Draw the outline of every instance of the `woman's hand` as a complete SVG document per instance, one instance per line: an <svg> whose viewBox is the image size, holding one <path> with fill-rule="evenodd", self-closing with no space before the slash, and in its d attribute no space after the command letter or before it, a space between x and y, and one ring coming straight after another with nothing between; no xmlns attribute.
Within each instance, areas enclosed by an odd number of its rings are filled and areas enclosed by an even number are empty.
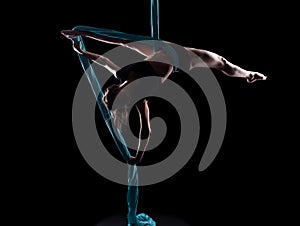
<svg viewBox="0 0 300 226"><path fill-rule="evenodd" d="M130 158L127 163L131 165L134 165L138 163L137 158L133 156L130 156Z"/></svg>

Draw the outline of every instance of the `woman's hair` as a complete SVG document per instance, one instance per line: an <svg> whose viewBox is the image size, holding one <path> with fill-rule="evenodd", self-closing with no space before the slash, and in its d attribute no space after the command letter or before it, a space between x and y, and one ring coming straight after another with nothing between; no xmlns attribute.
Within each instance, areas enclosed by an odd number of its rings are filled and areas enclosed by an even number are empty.
<svg viewBox="0 0 300 226"><path fill-rule="evenodd" d="M103 99L102 97L102 102L105 104L108 109L111 109L112 107L112 105L116 97L121 90L123 88L118 84L114 84L105 89Z"/></svg>

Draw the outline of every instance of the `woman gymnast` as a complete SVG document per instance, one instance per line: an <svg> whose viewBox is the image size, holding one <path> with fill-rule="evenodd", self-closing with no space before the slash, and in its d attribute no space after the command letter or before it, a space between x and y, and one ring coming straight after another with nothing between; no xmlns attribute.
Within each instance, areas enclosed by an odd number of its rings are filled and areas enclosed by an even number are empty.
<svg viewBox="0 0 300 226"><path fill-rule="evenodd" d="M102 29L84 26L78 26L71 30L62 30L62 35L71 40L73 48L76 52L107 69L114 75L116 79L114 84L105 89L102 100L105 105L113 114L113 125L122 133L124 130L129 128L129 105L125 104L122 106L112 106L116 97L126 85L146 74L161 76L163 82L171 75L174 70L174 65L157 62L154 60L163 57L169 57L167 52L163 50L156 50L152 45L145 43L135 41L153 40L151 37L138 35L134 35L106 29ZM136 168L131 168L142 161L143 157L148 145L151 134L150 113L147 99L143 99L136 103L135 105L139 118L139 139L136 153L124 158L127 162L129 166L129 178L131 181L128 187L128 193L127 197L128 203L128 219L129 225L143 225L142 221L149 223L144 225L155 225L155 222L148 216L144 214L136 215L138 198L137 173ZM248 83L252 83L258 80L266 80L267 77L260 73L246 70L230 62L223 57L215 53L205 50L187 47L184 47L188 54L189 70L198 67L206 67L216 69L231 77L245 78ZM82 47L82 43L78 37L84 37L93 39L102 42L125 47L135 51L143 55L148 61L121 68L105 56L88 51ZM123 98L129 103L131 94L129 89L127 92L123 92ZM159 40L167 44L171 43L161 40Z"/></svg>

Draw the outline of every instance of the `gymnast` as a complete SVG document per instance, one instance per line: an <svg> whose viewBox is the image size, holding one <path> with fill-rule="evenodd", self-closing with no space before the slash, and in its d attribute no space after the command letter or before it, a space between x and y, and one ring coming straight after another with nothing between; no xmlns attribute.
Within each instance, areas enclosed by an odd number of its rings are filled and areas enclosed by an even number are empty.
<svg viewBox="0 0 300 226"><path fill-rule="evenodd" d="M167 57L167 53L161 50L156 51L152 46L139 42L132 43L133 41L138 40L149 39L147 36L133 35L123 33L111 30L88 27L83 26L79 26L72 30L64 30L61 32L64 36L72 41L74 50L80 54L82 54L94 62L108 69L117 78L119 82L111 86L105 90L103 100L105 104L108 108L112 107L112 102L123 87L136 79L143 74L143 67L132 67L132 71L126 70L126 73L117 65L109 59L101 55L83 49L80 41L76 41L75 38L79 36L90 38L103 42L123 46L138 52L143 55L146 59L154 61L148 61L154 71L158 76L162 76L162 82L164 82L174 70L174 66L163 63L155 62L155 58ZM246 70L230 62L223 57L215 53L206 50L184 47L189 53L195 53L187 55L190 57L189 63L190 61L189 69L191 70L196 67L207 67L216 69L231 77L236 77L245 78L248 83L252 83L258 80L266 80L267 77L260 73ZM148 135L148 141L151 131L149 117L149 108L146 99L141 102L137 103L136 108L140 117L141 129L146 128ZM120 118L122 114L127 118L127 113L121 113L116 109L111 109L115 116L118 114L120 116L115 118L114 124L122 131L124 123L120 123L120 121L124 121L124 117ZM140 162L144 152L142 151L140 156L131 156L130 162ZM119 38L115 37L115 33L119 35ZM148 142L142 149L145 150ZM133 36L136 40L130 40ZM98 32L92 32L96 30ZM128 99L130 96L128 93Z"/></svg>
<svg viewBox="0 0 300 226"><path fill-rule="evenodd" d="M119 137L122 137L122 131L129 126L128 120L129 110L127 105L117 107L113 109L113 102L124 86L141 77L146 71L162 77L162 83L176 70L172 64L167 64L154 61L163 57L170 57L166 51L159 49L157 50L151 45L146 42L137 42L135 41L153 40L152 37L128 34L122 32L106 29L96 28L85 26L78 26L71 30L65 30L61 31L62 35L71 40L73 48L78 54L107 69L115 76L115 84L111 85L103 92L102 99L103 103L113 116L113 125L118 129ZM123 157L128 164L128 179L129 183L127 196L128 206L128 225L155 225L155 223L147 214L141 214L137 215L138 191L138 178L136 165L142 161L146 149L151 135L150 116L148 101L145 99L138 101L135 105L139 118L140 129L139 132L139 140L137 150L135 154L129 153L127 148L119 149ZM258 80L266 80L266 76L258 72L250 71L244 69L230 62L223 57L215 53L205 50L187 47L183 47L187 51L188 63L190 61L189 70L198 67L206 67L216 69L220 71L224 74L231 77L244 78L248 83L252 83ZM89 38L102 42L125 47L137 52L144 56L148 61L123 68L120 67L105 56L93 52L87 51L83 45L82 37ZM131 94L127 92L124 98L128 98L129 103ZM167 44L171 43L159 40Z"/></svg>

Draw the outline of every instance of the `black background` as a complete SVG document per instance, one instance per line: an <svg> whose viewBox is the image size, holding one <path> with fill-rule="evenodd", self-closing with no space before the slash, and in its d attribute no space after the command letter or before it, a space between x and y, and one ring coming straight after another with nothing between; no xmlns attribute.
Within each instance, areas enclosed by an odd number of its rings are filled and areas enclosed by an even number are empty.
<svg viewBox="0 0 300 226"><path fill-rule="evenodd" d="M221 150L212 164L203 172L198 172L198 166L208 134L204 134L197 150L186 166L174 176L160 184L140 188L140 212L174 215L185 220L191 225L212 224L216 223L240 225L247 223L259 224L288 219L283 211L288 209L289 192L285 189L290 186L286 165L287 154L283 154L281 134L288 132L282 129L281 111L287 108L280 87L285 86L278 73L280 59L277 50L274 46L274 38L287 29L284 24L279 23L278 11L268 5L264 6L252 1L233 4L186 0L182 2L160 1L160 38L180 45L210 50L223 56L232 62L246 69L263 73L268 76L268 80L249 84L245 80L227 77L217 71L213 71L222 89L227 107L227 130ZM83 73L77 56L71 46L71 42L63 37L59 32L64 29L71 29L75 26L82 25L112 29L128 33L150 35L150 2L133 0L127 3L119 1L104 1L100 3L84 2L80 4L73 2L55 3L51 2L40 4L41 11L32 16L41 19L40 23L46 25L33 28L36 49L33 56L38 57L38 70L43 76L35 90L28 90L34 96L39 109L35 114L38 125L33 147L39 150L32 173L36 185L29 189L32 195L38 197L37 207L44 217L43 222L55 220L55 225L95 225L107 216L118 214L126 214L126 186L113 183L105 179L94 171L83 159L77 146L72 129L72 102L76 87ZM207 123L207 106L198 106L204 128L209 127ZM97 51L106 51L111 46L90 44ZM149 106L153 112L159 112L150 101ZM199 91L192 88L190 92L195 96ZM204 98L200 92L199 98Z"/></svg>

